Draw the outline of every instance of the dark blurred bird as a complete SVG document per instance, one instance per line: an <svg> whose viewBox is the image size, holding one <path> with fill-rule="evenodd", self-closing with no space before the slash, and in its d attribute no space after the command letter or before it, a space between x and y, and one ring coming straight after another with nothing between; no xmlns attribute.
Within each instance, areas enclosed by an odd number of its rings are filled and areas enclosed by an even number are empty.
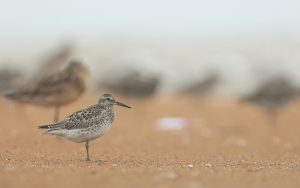
<svg viewBox="0 0 300 188"><path fill-rule="evenodd" d="M14 101L20 103L26 103L43 106L55 107L54 122L57 122L59 118L59 110L61 106L71 103L77 99L87 90L89 83L90 74L87 68L81 63L73 60L68 65L64 70L60 72L44 78L38 82L33 86L20 89L9 93L5 95L6 98Z"/></svg>
<svg viewBox="0 0 300 188"><path fill-rule="evenodd" d="M292 85L290 80L286 78L281 77L277 77L266 81L254 92L252 94L245 96L241 98L241 101L250 102L258 105L264 108L268 115L272 118L276 117L277 113L278 110L288 104L299 95L299 89L297 88Z"/></svg>
<svg viewBox="0 0 300 188"><path fill-rule="evenodd" d="M102 86L109 90L111 90L120 94L131 97L136 97L141 98L149 96L154 95L159 85L160 81L159 77L153 75L145 76L140 73L136 71L132 71L125 74L117 80L115 80L103 81L101 85Z"/></svg>
<svg viewBox="0 0 300 188"><path fill-rule="evenodd" d="M23 83L24 77L23 73L19 70L18 69L8 68L6 67L0 70L0 94L4 94L12 90L13 90Z"/></svg>
<svg viewBox="0 0 300 188"><path fill-rule="evenodd" d="M215 73L206 74L208 75L201 79L200 79L193 83L187 86L182 89L182 93L192 94L195 95L202 96L213 90L221 81L221 80L220 76L217 73L213 72Z"/></svg>

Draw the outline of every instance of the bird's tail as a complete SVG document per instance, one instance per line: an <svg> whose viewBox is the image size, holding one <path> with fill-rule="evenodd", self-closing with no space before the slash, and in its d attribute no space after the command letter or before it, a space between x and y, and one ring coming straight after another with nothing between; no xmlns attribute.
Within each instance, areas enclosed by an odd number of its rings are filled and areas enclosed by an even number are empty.
<svg viewBox="0 0 300 188"><path fill-rule="evenodd" d="M27 102L31 100L31 98L28 92L21 92L15 91L11 91L6 93L5 92L4 96L6 99L20 102Z"/></svg>
<svg viewBox="0 0 300 188"><path fill-rule="evenodd" d="M51 127L51 125L42 125L37 127L40 129L50 129Z"/></svg>
<svg viewBox="0 0 300 188"><path fill-rule="evenodd" d="M17 97L17 93L14 91L10 91L12 92L9 92L5 94L4 93L5 98L13 100L14 99Z"/></svg>
<svg viewBox="0 0 300 188"><path fill-rule="evenodd" d="M49 133L49 132L63 128L62 125L63 127L63 122L57 122L59 123L44 125L38 126L39 129L49 129L44 133L43 134Z"/></svg>

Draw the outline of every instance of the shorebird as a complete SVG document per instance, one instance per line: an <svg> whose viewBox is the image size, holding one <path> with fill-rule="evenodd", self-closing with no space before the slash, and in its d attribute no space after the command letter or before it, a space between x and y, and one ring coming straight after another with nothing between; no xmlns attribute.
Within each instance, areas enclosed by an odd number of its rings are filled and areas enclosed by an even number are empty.
<svg viewBox="0 0 300 188"><path fill-rule="evenodd" d="M6 93L12 90L22 84L25 77L22 71L19 69L14 68L10 67L2 67L4 68L0 68L0 95L4 95Z"/></svg>
<svg viewBox="0 0 300 188"><path fill-rule="evenodd" d="M188 84L187 86L182 89L181 93L186 94L190 94L200 96L204 96L209 93L213 91L222 81L222 79L220 75L216 72L211 72L201 79L195 80L196 81L191 84Z"/></svg>
<svg viewBox="0 0 300 188"><path fill-rule="evenodd" d="M288 104L292 100L299 96L299 89L292 85L289 79L278 77L276 78L271 79L273 80L268 80L261 85L255 92L247 96L241 98L241 101L250 102L254 103L259 106L263 107L269 117L273 120L275 120L277 115L277 111L281 108Z"/></svg>
<svg viewBox="0 0 300 188"><path fill-rule="evenodd" d="M139 98L143 98L151 96L155 94L161 81L158 75L150 75L144 76L141 72L133 71L132 71L125 74L126 75L122 75L117 79L108 79L101 82L100 85L109 90L112 90L123 95L131 97Z"/></svg>
<svg viewBox="0 0 300 188"><path fill-rule="evenodd" d="M129 108L132 108L122 103L115 100L111 94L103 94L100 98L97 104L76 112L68 116L63 120L59 122L54 124L46 125L39 126L39 128L44 129L49 129L44 133L47 134L61 136L70 140L77 143L85 142L86 152L86 160L88 161L90 160L89 149L89 141L93 140L102 136L110 130L115 116L113 105L117 105Z"/></svg>
<svg viewBox="0 0 300 188"><path fill-rule="evenodd" d="M69 62L74 54L74 49L73 45L69 43L65 43L50 53L43 56L38 65L36 68L35 73L32 77L32 82L37 82L56 73L61 71Z"/></svg>
<svg viewBox="0 0 300 188"><path fill-rule="evenodd" d="M90 74L87 68L81 63L77 61L73 60L68 65L64 70L58 73L48 77L44 78L34 85L35 86L20 89L9 93L4 96L11 100L21 103L28 103L42 106L46 106L55 107L54 118L54 122L58 122L59 116L59 110L61 106L68 104L74 101L80 97L86 90L89 84L89 80Z"/></svg>

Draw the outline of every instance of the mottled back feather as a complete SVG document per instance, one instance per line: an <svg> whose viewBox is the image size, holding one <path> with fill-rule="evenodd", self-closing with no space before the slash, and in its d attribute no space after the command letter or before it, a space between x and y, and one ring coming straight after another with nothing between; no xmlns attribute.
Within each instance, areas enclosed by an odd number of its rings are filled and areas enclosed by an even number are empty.
<svg viewBox="0 0 300 188"><path fill-rule="evenodd" d="M64 129L70 130L74 129L82 129L90 127L94 125L104 124L104 123L108 121L112 122L114 118L114 111L112 105L104 106L101 105L101 104L97 104L76 112L65 118L65 119L58 123L54 125L51 125L48 127L50 132L51 130Z"/></svg>

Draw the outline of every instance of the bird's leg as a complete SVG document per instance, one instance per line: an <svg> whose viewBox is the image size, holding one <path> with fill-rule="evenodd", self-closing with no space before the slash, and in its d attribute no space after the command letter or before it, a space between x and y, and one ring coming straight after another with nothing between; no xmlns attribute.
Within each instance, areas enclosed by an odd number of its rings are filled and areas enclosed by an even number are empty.
<svg viewBox="0 0 300 188"><path fill-rule="evenodd" d="M54 123L57 123L59 120L59 118L60 106L56 106L54 110Z"/></svg>
<svg viewBox="0 0 300 188"><path fill-rule="evenodd" d="M271 109L267 112L268 114L267 113L269 120L270 124L274 126L275 128L278 124L278 114L276 110L272 109Z"/></svg>
<svg viewBox="0 0 300 188"><path fill-rule="evenodd" d="M89 141L86 141L86 145L85 143L86 148L86 152L87 156L86 160L89 161L90 161L89 152Z"/></svg>

